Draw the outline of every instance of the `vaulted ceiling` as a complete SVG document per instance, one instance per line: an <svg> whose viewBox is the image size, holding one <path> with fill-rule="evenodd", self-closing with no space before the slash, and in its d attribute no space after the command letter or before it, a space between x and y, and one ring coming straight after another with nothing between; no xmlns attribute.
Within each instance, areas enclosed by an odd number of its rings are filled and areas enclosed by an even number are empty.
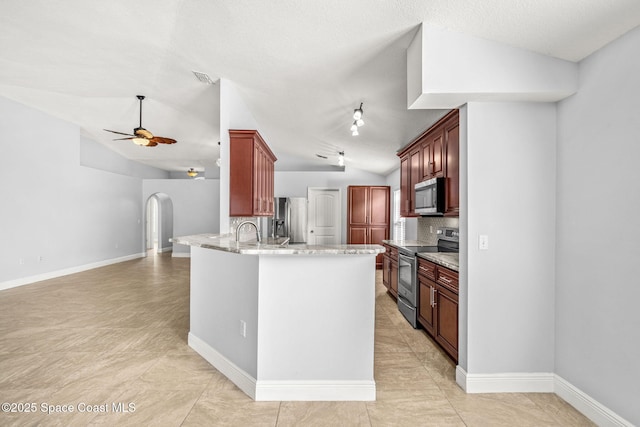
<svg viewBox="0 0 640 427"><path fill-rule="evenodd" d="M438 110L407 110L405 50L421 22L576 62L640 24L640 3L636 0L348 0L285 0L263 1L237 0L5 0L0 3L0 94L81 126L83 135L106 145L125 157L168 170L215 168L219 137L219 85L200 83L191 71L206 72L214 81L223 78L233 81L259 125L261 132L279 159L277 170L314 170L337 163L337 151L345 151L347 166L385 175L398 166L395 152L445 113ZM155 134L178 139L178 144L147 148L114 139L104 128L130 132L138 125L138 94L144 95L143 126ZM365 124L356 138L349 133L353 110L363 102Z"/></svg>

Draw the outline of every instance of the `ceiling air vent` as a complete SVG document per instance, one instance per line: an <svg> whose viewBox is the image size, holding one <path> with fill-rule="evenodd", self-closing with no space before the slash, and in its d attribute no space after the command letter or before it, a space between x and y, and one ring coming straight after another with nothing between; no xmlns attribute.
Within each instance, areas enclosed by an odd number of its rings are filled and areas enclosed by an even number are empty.
<svg viewBox="0 0 640 427"><path fill-rule="evenodd" d="M210 76L205 73L200 72L191 70L193 73L200 82L207 84L214 84L214 82L210 77Z"/></svg>

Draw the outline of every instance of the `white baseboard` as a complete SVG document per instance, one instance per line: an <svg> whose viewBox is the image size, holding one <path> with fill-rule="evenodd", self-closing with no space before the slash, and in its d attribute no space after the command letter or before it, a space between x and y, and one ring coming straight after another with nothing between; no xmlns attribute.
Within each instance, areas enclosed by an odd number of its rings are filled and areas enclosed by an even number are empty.
<svg viewBox="0 0 640 427"><path fill-rule="evenodd" d="M173 251L172 253L172 257L179 258L190 258L191 256L190 252L177 252Z"/></svg>
<svg viewBox="0 0 640 427"><path fill-rule="evenodd" d="M456 382L468 393L500 393L523 392L536 392L551 393L554 389L554 373L509 373L487 374L469 374L458 365L456 368Z"/></svg>
<svg viewBox="0 0 640 427"><path fill-rule="evenodd" d="M146 253L138 253L121 257L73 267L49 272L12 280L0 283L0 290L3 290L24 285L68 275L85 271L109 265L131 260L146 257Z"/></svg>
<svg viewBox="0 0 640 427"><path fill-rule="evenodd" d="M163 253L173 251L173 246L169 246L169 247L160 248L158 251L158 253Z"/></svg>
<svg viewBox="0 0 640 427"><path fill-rule="evenodd" d="M376 390L375 381L257 381L256 401L375 401L376 397Z"/></svg>
<svg viewBox="0 0 640 427"><path fill-rule="evenodd" d="M633 424L618 415L614 412L574 386L559 376L555 374L555 393L599 426L603 427L608 426L616 426L633 427Z"/></svg>
<svg viewBox="0 0 640 427"><path fill-rule="evenodd" d="M599 426L624 427L634 427L631 423L557 375L552 373L517 373L483 374L470 374L457 365L456 370L456 382L468 393L484 393L535 392L554 393L567 402L588 418Z"/></svg>
<svg viewBox="0 0 640 427"><path fill-rule="evenodd" d="M202 340L189 332L188 337L188 345L219 371L235 384L246 394L250 397L255 400L256 380L247 373Z"/></svg>
<svg viewBox="0 0 640 427"><path fill-rule="evenodd" d="M376 396L375 381L258 381L210 346L190 332L188 336L188 344L192 348L236 385L251 398L257 401L374 401Z"/></svg>

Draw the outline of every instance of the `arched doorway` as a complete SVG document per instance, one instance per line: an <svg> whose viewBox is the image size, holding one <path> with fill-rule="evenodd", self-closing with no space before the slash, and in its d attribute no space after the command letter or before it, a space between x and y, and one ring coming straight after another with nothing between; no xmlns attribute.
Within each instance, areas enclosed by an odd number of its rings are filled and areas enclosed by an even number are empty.
<svg viewBox="0 0 640 427"><path fill-rule="evenodd" d="M162 193L155 193L148 197L145 206L145 217L146 221L145 232L145 247L147 251L152 251L152 253L160 253L172 251L173 246L169 240L173 234L173 205L169 195Z"/></svg>

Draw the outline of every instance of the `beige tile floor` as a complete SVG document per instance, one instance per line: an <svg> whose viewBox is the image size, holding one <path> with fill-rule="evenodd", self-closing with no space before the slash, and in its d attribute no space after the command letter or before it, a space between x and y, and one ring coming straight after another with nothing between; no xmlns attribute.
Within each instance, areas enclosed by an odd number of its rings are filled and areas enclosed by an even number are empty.
<svg viewBox="0 0 640 427"><path fill-rule="evenodd" d="M19 404L35 404L35 413L0 413L0 425L82 426L86 425L231 426L343 426L352 425L375 426L514 426L583 426L592 424L573 408L552 394L501 394L467 395L454 383L454 365L422 331L412 329L399 314L393 300L386 294L378 273L377 280L375 363L376 402L254 402L186 345L189 323L189 260L162 255L118 264L0 292L0 401ZM76 412L43 413L43 404L59 411L71 404ZM129 412L112 410L114 404L134 405Z"/></svg>

